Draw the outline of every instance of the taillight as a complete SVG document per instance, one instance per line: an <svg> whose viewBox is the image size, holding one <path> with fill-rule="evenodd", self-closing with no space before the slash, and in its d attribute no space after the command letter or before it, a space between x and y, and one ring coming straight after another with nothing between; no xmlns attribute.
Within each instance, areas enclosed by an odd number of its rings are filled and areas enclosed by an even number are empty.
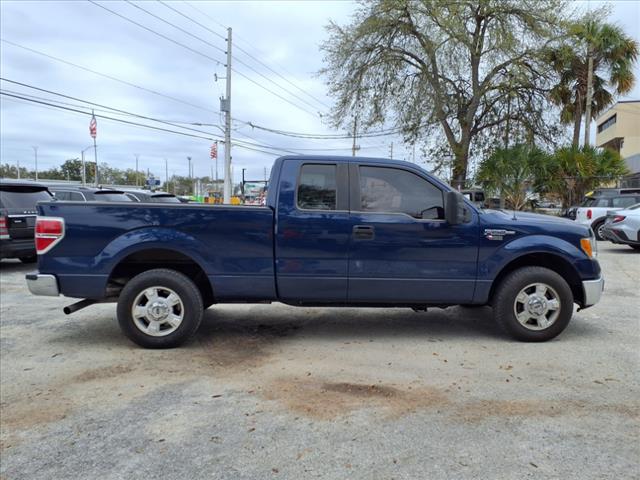
<svg viewBox="0 0 640 480"><path fill-rule="evenodd" d="M3 216L0 216L0 239L4 240L8 240L10 238L8 228L8 221L7 217Z"/></svg>
<svg viewBox="0 0 640 480"><path fill-rule="evenodd" d="M613 218L612 223L616 223L624 220L626 217L622 215L615 215Z"/></svg>
<svg viewBox="0 0 640 480"><path fill-rule="evenodd" d="M49 217L37 217L35 229L35 243L37 254L43 254L52 249L55 245L61 241L65 233L65 224L63 218Z"/></svg>
<svg viewBox="0 0 640 480"><path fill-rule="evenodd" d="M592 219L592 210L590 209L588 209L586 215L587 215L587 219Z"/></svg>

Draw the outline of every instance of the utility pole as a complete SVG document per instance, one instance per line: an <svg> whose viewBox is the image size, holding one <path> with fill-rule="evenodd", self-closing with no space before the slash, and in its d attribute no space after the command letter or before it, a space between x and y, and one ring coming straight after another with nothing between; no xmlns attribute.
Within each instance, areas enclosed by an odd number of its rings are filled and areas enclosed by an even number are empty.
<svg viewBox="0 0 640 480"><path fill-rule="evenodd" d="M168 161L166 157L165 160L165 188L167 192L169 192L168 167Z"/></svg>
<svg viewBox="0 0 640 480"><path fill-rule="evenodd" d="M20 171L20 161L18 157L17 160L17 179L19 179L21 178Z"/></svg>
<svg viewBox="0 0 640 480"><path fill-rule="evenodd" d="M34 149L35 157L35 180L38 181L38 146L33 146L32 148Z"/></svg>
<svg viewBox="0 0 640 480"><path fill-rule="evenodd" d="M189 156L187 156L188 163L188 167L189 177L190 183L192 183L192 178L191 161L191 157ZM193 185L191 185L192 187L193 189Z"/></svg>
<svg viewBox="0 0 640 480"><path fill-rule="evenodd" d="M98 165L97 154L97 153L96 134L92 135L93 139L94 152L95 168L95 186L98 187L99 183ZM95 123L95 117L93 109L92 111L92 118ZM97 121L96 124L96 132L97 130Z"/></svg>
<svg viewBox="0 0 640 480"><path fill-rule="evenodd" d="M393 142L391 142L390 145L390 159L393 159Z"/></svg>
<svg viewBox="0 0 640 480"><path fill-rule="evenodd" d="M246 168L242 168L242 178L241 191L242 201L244 204L245 200L245 172Z"/></svg>
<svg viewBox="0 0 640 480"><path fill-rule="evenodd" d="M352 156L356 157L356 152L359 148L356 143L357 139L357 127L358 117L356 113L354 120L353 131L352 138L353 136L352 152Z"/></svg>
<svg viewBox="0 0 640 480"><path fill-rule="evenodd" d="M134 154L135 158L136 158L135 173L136 187L140 186L139 185L139 177L138 173L139 169L139 154Z"/></svg>
<svg viewBox="0 0 640 480"><path fill-rule="evenodd" d="M226 83L226 98L221 103L221 111L225 111L225 169L223 202L228 205L231 200L232 181L231 176L231 72L232 50L232 30L229 26L228 30L227 44Z"/></svg>

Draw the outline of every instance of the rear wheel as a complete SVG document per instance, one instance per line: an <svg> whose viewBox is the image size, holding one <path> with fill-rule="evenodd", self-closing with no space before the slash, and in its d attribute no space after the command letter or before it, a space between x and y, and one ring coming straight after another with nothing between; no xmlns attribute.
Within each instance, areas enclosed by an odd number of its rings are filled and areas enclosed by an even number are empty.
<svg viewBox="0 0 640 480"><path fill-rule="evenodd" d="M596 238L596 240L605 240L604 235L604 230L605 222L602 220L593 224L592 227L593 230Z"/></svg>
<svg viewBox="0 0 640 480"><path fill-rule="evenodd" d="M129 281L121 291L118 302L117 313L119 324L124 334L137 344L146 348L171 348L179 346L187 340L197 331L203 317L203 303L201 293L193 282L183 274L170 269L155 269L141 273Z"/></svg>
<svg viewBox="0 0 640 480"><path fill-rule="evenodd" d="M562 332L568 325L573 313L573 295L568 284L560 275L553 271L542 267L524 267L509 274L501 283L496 290L494 298L494 316L498 323L514 338L521 341L539 342L552 339Z"/></svg>
<svg viewBox="0 0 640 480"><path fill-rule="evenodd" d="M640 250L640 245L631 245L629 246L635 250Z"/></svg>

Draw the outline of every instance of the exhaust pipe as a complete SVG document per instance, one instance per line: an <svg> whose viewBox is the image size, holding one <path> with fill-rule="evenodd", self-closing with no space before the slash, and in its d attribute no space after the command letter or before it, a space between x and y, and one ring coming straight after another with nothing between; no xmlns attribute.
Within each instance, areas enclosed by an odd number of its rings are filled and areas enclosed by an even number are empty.
<svg viewBox="0 0 640 480"><path fill-rule="evenodd" d="M80 301L73 304L67 306L63 308L63 312L67 315L69 315L77 311L87 307L99 302L93 299L85 299Z"/></svg>

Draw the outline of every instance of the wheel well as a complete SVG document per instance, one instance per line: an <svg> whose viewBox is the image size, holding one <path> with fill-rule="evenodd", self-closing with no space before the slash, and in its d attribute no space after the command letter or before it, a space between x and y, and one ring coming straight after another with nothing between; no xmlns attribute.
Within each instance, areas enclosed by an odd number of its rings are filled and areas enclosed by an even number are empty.
<svg viewBox="0 0 640 480"><path fill-rule="evenodd" d="M184 274L194 282L200 291L205 305L210 305L215 300L209 279L198 263L186 255L172 250L155 248L136 252L122 259L111 272L107 286L107 296L117 296L119 292L130 279L139 274L155 268L163 268L175 270Z"/></svg>
<svg viewBox="0 0 640 480"><path fill-rule="evenodd" d="M576 271L570 263L560 256L546 253L534 253L519 257L506 265L497 276L492 285L489 295L489 301L491 302L496 288L508 274L520 268L530 266L537 266L547 268L557 273L567 281L571 289L575 303L582 304L584 299L581 279Z"/></svg>

